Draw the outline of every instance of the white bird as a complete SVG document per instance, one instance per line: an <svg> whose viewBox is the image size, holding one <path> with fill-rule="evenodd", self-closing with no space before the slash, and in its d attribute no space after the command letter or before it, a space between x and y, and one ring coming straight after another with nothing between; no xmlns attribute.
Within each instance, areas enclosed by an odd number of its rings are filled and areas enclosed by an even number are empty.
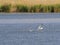
<svg viewBox="0 0 60 45"><path fill-rule="evenodd" d="M38 28L38 30L43 30L43 27L40 25Z"/></svg>

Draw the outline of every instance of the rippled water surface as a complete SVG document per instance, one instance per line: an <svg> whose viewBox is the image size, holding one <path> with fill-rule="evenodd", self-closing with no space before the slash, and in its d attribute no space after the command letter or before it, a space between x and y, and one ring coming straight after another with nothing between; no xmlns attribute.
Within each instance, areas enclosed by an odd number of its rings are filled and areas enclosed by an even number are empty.
<svg viewBox="0 0 60 45"><path fill-rule="evenodd" d="M0 23L0 45L60 45L60 23L59 22L55 23L54 22L52 23L50 22L50 23L39 23L37 22L37 23ZM17 19L17 17L14 17L18 15L12 16L12 15L11 16L9 15L9 16L7 16L8 14L6 14L6 16L4 14L0 14L0 16L1 18L0 18L0 22L2 18L4 22L4 19L8 20L7 19L10 20L10 19L15 19L16 18ZM60 18L60 16L59 15L56 16L56 15L54 17L50 15L50 17L48 16L47 19L48 19L48 17L50 18ZM39 26L43 27L43 29L41 30L41 29L38 29ZM27 17L26 15L25 18L23 18L23 19L28 19L29 16ZM35 16L33 16L35 20L36 18L40 19L39 17L35 17ZM44 15L43 16L41 15L42 17L41 17L43 19L44 18L45 19L46 17L44 17ZM30 16L29 20L30 18L33 19L32 16ZM20 18L19 19L22 19L23 16ZM40 14L39 15L37 14L38 16L40 16ZM9 16L11 17L9 18ZM20 14L21 15L21 14ZM31 15L31 14L30 14ZM52 14L53 15L53 14ZM2 15L3 15L3 16Z"/></svg>

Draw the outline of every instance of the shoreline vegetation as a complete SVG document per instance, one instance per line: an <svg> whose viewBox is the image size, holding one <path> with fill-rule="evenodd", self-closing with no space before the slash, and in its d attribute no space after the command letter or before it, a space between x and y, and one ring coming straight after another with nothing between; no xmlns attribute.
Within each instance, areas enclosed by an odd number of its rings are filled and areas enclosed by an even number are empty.
<svg viewBox="0 0 60 45"><path fill-rule="evenodd" d="M24 5L18 5L12 6L11 4L7 4L5 5L0 5L0 14L2 12L13 13L11 12L19 13L17 12L21 13L23 12L26 13L24 12L29 13L60 13L60 4L48 5L41 5L43 4L30 6Z"/></svg>

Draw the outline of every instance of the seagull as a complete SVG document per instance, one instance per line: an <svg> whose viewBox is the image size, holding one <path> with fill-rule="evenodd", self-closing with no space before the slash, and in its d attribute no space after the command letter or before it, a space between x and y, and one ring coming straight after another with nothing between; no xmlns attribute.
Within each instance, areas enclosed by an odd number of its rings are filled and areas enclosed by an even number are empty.
<svg viewBox="0 0 60 45"><path fill-rule="evenodd" d="M43 27L40 25L38 28L38 30L43 30Z"/></svg>

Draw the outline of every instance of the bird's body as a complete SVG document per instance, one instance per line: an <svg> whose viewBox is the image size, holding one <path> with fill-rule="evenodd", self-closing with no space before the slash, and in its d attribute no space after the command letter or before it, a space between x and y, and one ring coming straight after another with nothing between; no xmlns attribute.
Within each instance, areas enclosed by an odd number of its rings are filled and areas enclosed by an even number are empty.
<svg viewBox="0 0 60 45"><path fill-rule="evenodd" d="M40 25L38 28L38 30L43 30L43 27Z"/></svg>

